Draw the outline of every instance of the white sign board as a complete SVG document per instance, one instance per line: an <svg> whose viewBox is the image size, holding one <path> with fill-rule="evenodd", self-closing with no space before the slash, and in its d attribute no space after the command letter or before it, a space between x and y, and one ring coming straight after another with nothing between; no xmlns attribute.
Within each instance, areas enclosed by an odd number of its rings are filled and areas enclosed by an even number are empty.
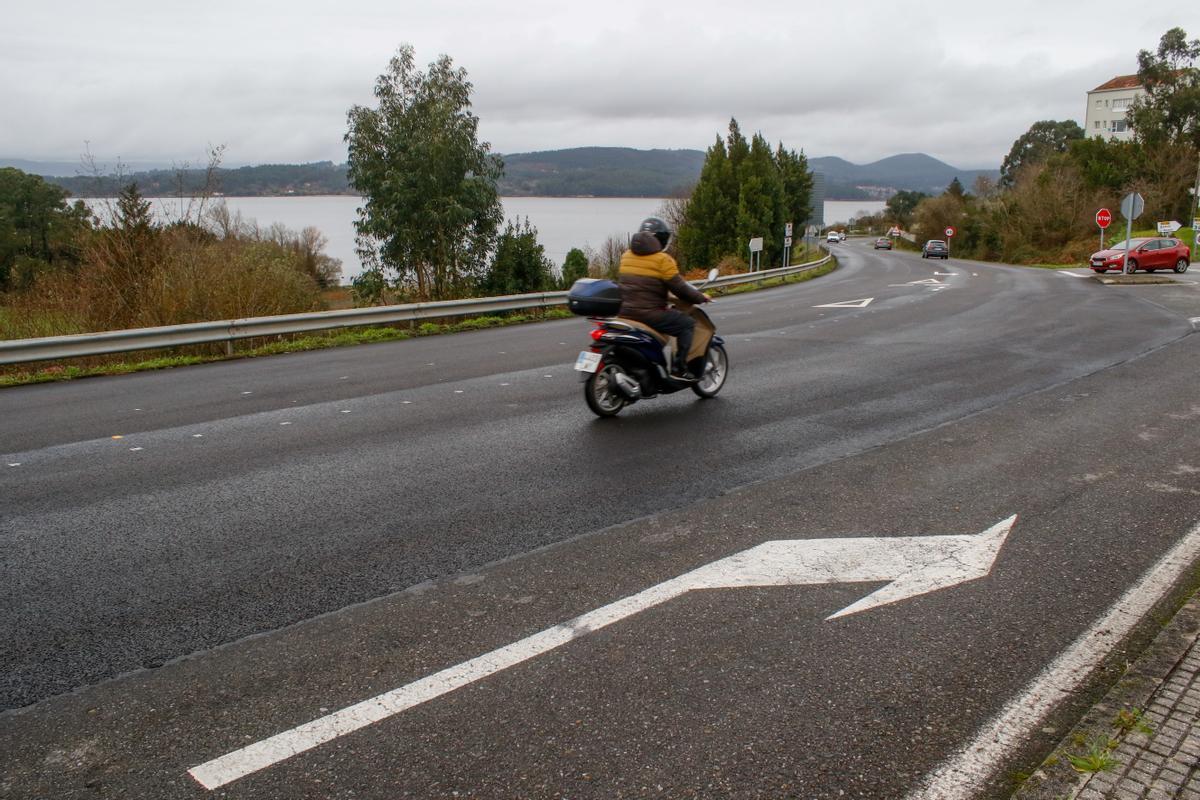
<svg viewBox="0 0 1200 800"><path fill-rule="evenodd" d="M763 237L755 237L750 240L749 247L750 252L761 252L763 249Z"/></svg>
<svg viewBox="0 0 1200 800"><path fill-rule="evenodd" d="M1193 219L1192 226L1193 230L1200 233L1200 217L1198 217Z"/></svg>
<svg viewBox="0 0 1200 800"><path fill-rule="evenodd" d="M1178 221L1161 221L1156 224L1157 231L1160 235L1164 236L1172 234L1180 229L1182 226Z"/></svg>
<svg viewBox="0 0 1200 800"><path fill-rule="evenodd" d="M792 237L793 233L793 223L790 222L785 224L785 237Z"/></svg>
<svg viewBox="0 0 1200 800"><path fill-rule="evenodd" d="M790 235L785 237L784 242L785 247L789 247L792 246L792 242L793 240L791 236Z"/></svg>
<svg viewBox="0 0 1200 800"><path fill-rule="evenodd" d="M806 230L806 235L810 237L817 235L817 227L809 225Z"/></svg>

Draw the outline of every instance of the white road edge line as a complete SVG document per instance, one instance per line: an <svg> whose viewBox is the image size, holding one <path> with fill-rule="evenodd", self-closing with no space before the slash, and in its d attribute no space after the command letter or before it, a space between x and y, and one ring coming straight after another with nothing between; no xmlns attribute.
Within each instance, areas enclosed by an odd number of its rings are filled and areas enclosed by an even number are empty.
<svg viewBox="0 0 1200 800"><path fill-rule="evenodd" d="M1075 691L1116 644L1120 643L1200 555L1200 523L1161 559L1067 650L1046 668L1022 694L1012 700L982 728L974 739L923 780L921 786L909 793L904 800L966 800L975 796L977 790L994 772L1004 757L1021 745L1041 721L1068 693Z"/></svg>
<svg viewBox="0 0 1200 800"><path fill-rule="evenodd" d="M1058 270L1057 274L1069 276L1079 278L1091 278L1091 275L1083 275L1072 272L1068 270Z"/></svg>

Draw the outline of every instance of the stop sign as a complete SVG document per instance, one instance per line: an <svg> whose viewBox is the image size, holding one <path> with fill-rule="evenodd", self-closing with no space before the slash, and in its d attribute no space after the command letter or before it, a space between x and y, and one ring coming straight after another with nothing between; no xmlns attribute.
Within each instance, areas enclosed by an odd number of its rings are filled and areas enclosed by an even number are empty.
<svg viewBox="0 0 1200 800"><path fill-rule="evenodd" d="M1102 229L1106 229L1111 223L1112 219L1112 215L1109 209L1105 208L1101 208L1096 214L1095 219L1098 226Z"/></svg>

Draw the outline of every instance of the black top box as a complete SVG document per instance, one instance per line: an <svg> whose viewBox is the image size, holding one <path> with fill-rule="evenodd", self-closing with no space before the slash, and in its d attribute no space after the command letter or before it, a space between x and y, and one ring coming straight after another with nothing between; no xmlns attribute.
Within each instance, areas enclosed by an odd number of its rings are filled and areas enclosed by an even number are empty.
<svg viewBox="0 0 1200 800"><path fill-rule="evenodd" d="M616 283L605 279L581 278L573 284L568 294L568 308L572 313L582 316L611 317L617 315L621 304L620 288Z"/></svg>

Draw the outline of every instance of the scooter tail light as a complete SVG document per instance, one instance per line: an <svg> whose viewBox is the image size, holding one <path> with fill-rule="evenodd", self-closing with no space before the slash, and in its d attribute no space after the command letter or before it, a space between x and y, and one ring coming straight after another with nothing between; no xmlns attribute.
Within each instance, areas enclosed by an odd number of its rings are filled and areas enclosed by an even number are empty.
<svg viewBox="0 0 1200 800"><path fill-rule="evenodd" d="M590 336L594 341L599 341L604 334L606 330L602 327L597 327L591 331Z"/></svg>

